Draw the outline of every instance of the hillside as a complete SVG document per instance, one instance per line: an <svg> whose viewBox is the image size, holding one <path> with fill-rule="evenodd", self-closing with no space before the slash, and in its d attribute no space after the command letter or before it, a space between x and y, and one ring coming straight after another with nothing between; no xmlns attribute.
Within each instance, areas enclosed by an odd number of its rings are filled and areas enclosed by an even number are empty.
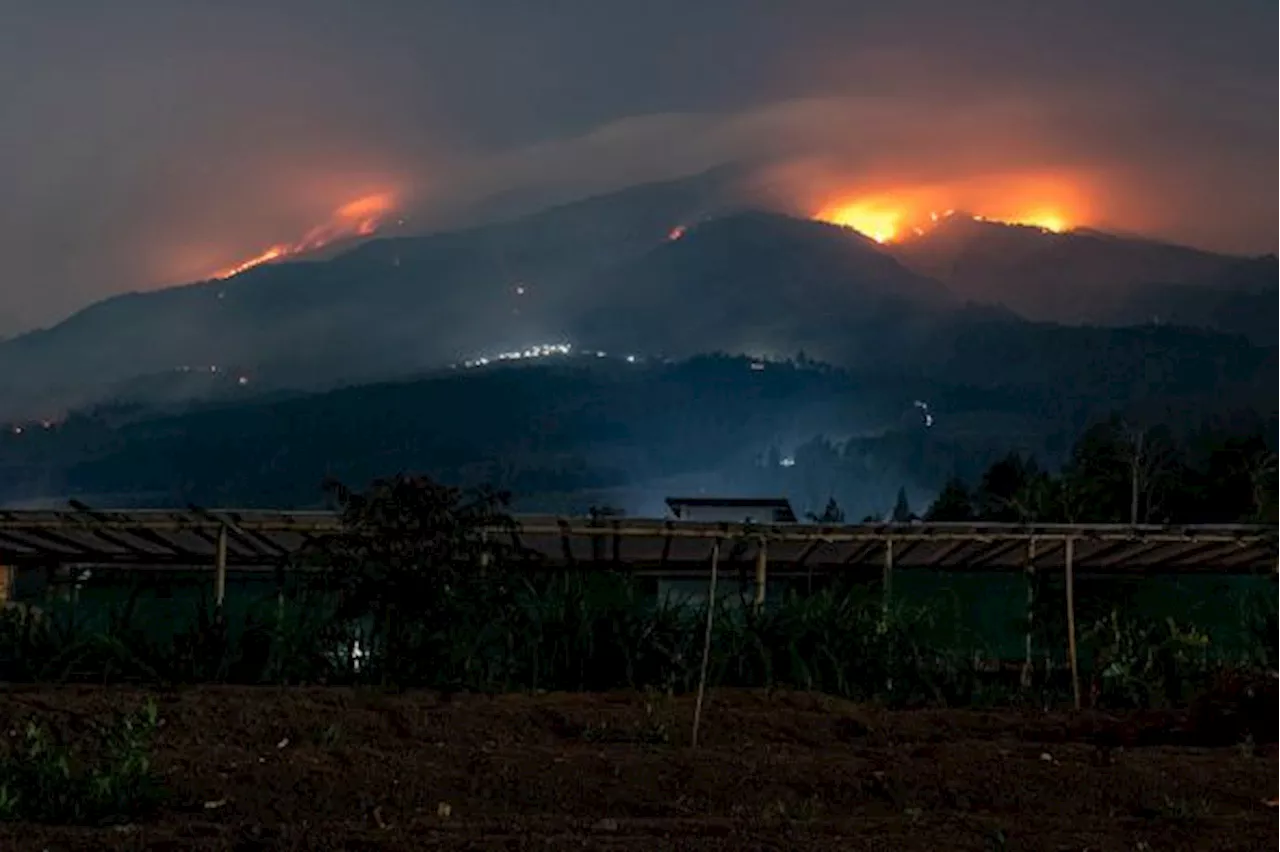
<svg viewBox="0 0 1280 852"><path fill-rule="evenodd" d="M264 265L230 279L110 298L87 308L54 327L0 343L0 409L0 418L60 409L109 396L116 383L185 366L236 365L283 386L313 384L439 366L484 351L522 346L563 335L560 310L596 271L625 261L665 241L672 229L721 208L729 174L714 172L694 178L646 185L548 210L520 219L457 232L370 241L334 259Z"/></svg>
<svg viewBox="0 0 1280 852"><path fill-rule="evenodd" d="M1136 324L1143 323L1207 327L1241 335L1260 345L1277 345L1277 324L1274 318L1280 310L1280 291L1277 287L1280 270L1275 255L1238 261L1207 280L1184 283L1156 283L1133 288L1110 317L1116 323Z"/></svg>
<svg viewBox="0 0 1280 852"><path fill-rule="evenodd" d="M831 368L770 363L753 370L751 360L713 357L674 364L637 364L591 358L557 364L464 370L415 381L355 387L318 394L220 405L173 415L77 416L54 428L0 436L0 468L7 489L0 500L35 499L38 492L92 495L134 493L136 502L182 505L187 501L224 504L307 505L320 499L319 482L327 474L358 482L402 469L422 471L458 483L494 482L544 506L576 493L580 511L605 500L635 508L650 488L660 502L664 482L681 481L686 487L769 492L785 486L776 470L762 469L770 453L788 454L820 434L844 438L902 432L945 449L946 469L908 471L886 453L878 474L854 485L862 492L845 494L851 505L888 499L905 481L923 478L920 488L932 487L968 449L949 446L951 423L983 422L981 444L996 452L1010 445L998 411L1026 423L1021 401L991 393L914 383L868 381ZM929 397L947 420L927 436L913 399ZM903 451L909 464L920 454L917 446ZM987 459L976 451L973 465Z"/></svg>
<svg viewBox="0 0 1280 852"><path fill-rule="evenodd" d="M952 306L950 294L936 282L909 271L871 241L854 232L825 224L773 214L753 212L719 218L691 228L679 239L657 246L633 261L615 266L595 276L583 300L587 309L573 312L575 335L585 340L599 340L632 351L656 351L683 356L709 351L760 353L782 356L801 350L824 357L839 351L838 341L856 330L884 339L892 336L893 316L905 322L913 315L931 315Z"/></svg>
<svg viewBox="0 0 1280 852"><path fill-rule="evenodd" d="M1124 323L1133 318L1123 308L1137 290L1152 285L1194 285L1214 288L1242 259L1186 247L1086 230L1053 233L1037 228L980 221L960 212L945 219L922 235L894 245L890 250L908 267L942 282L960 298L972 301L1003 304L1028 319L1066 323Z"/></svg>

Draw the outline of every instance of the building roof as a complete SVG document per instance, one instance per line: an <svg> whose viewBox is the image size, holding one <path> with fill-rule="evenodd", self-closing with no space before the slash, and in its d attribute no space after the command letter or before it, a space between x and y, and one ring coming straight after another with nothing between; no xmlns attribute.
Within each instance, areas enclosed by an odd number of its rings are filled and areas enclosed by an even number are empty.
<svg viewBox="0 0 1280 852"><path fill-rule="evenodd" d="M760 509L770 509L781 514L778 520L784 522L794 522L797 518L788 499L779 497L771 498L697 497L668 497L665 501L675 514L679 514L679 509L687 507L692 508Z"/></svg>
<svg viewBox="0 0 1280 852"><path fill-rule="evenodd" d="M947 524L932 523L827 525L805 524L751 524L627 518L570 518L545 515L520 515L511 531L501 531L536 564L547 566L606 564L631 567L641 573L672 575L705 573L713 547L724 564L752 560L763 545L773 576L882 568L890 551L895 569L993 571L1062 570L1070 548L1074 568L1081 573L1127 574L1166 573L1276 574L1277 530L1273 527L1240 525L1182 526ZM22 565L85 565L128 568L213 565L220 531L225 530L227 566L247 570L272 569L287 562L307 545L343 529L336 513L253 510L94 510L0 511L0 563Z"/></svg>

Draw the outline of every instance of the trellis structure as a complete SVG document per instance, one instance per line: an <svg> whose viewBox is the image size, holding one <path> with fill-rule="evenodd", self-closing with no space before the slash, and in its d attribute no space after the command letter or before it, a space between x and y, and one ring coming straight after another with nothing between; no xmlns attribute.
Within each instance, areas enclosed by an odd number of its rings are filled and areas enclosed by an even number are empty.
<svg viewBox="0 0 1280 852"><path fill-rule="evenodd" d="M764 604L768 578L848 574L878 577L887 593L895 570L914 569L1064 575L1070 663L1078 703L1079 687L1075 642L1074 578L1079 575L1229 574L1277 574L1277 529L1250 525L1137 526L1040 524L936 523L830 525L798 524L765 525L630 518L571 518L542 515L519 515L511 528L490 530L493 540L508 539L532 569L625 567L637 574L669 578L706 576L733 566L753 568L756 605ZM31 510L0 512L0 565L52 569L78 567L157 570L207 566L212 569L215 605L224 603L227 571L275 571L292 564L304 548L343 530L336 513L251 510L96 510L74 502L69 510ZM9 587L6 568L0 589Z"/></svg>

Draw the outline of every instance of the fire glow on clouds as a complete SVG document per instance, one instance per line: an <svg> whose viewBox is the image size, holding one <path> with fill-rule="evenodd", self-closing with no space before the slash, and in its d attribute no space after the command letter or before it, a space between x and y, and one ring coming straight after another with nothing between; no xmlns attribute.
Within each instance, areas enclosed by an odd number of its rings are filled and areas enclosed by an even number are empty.
<svg viewBox="0 0 1280 852"><path fill-rule="evenodd" d="M855 192L824 193L826 200L818 205L813 218L854 229L878 242L889 243L920 235L959 210L966 210L974 219L1037 227L1049 232L1060 232L1089 221L1090 209L1084 182L1062 174L987 177L960 183L925 185L878 186ZM328 218L294 242L277 243L209 276L214 279L226 279L261 265L314 251L340 240L374 235L396 211L396 198L391 192L364 195L337 208ZM679 224L666 236L676 241L685 235L685 226Z"/></svg>
<svg viewBox="0 0 1280 852"><path fill-rule="evenodd" d="M263 264L320 249L339 240L374 235L395 209L395 197L390 193L377 193L360 197L343 205L333 212L327 220L311 229L300 239L294 242L275 244L248 258L215 273L209 277L216 280L226 279Z"/></svg>
<svg viewBox="0 0 1280 852"><path fill-rule="evenodd" d="M935 223L952 215L957 210L966 210L974 219L1036 227L1052 232L1061 232L1089 221L1090 209L1083 183L1060 175L1033 175L995 178L952 185L905 186L877 188L864 192L834 195L819 207L813 218L852 228L878 242L893 242L923 234Z"/></svg>

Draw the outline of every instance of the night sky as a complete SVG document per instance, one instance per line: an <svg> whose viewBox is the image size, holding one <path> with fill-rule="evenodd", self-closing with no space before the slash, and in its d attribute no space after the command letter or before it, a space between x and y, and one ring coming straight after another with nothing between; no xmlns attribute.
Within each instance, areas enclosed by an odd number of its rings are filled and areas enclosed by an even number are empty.
<svg viewBox="0 0 1280 852"><path fill-rule="evenodd" d="M981 207L1007 192L1056 192L1075 223L1116 228L1243 254L1276 250L1277 7L1268 0L1083 0L1074 3L926 0L887 3L729 0L616 2L359 0L49 0L6 4L0 14L0 250L0 336L47 324L104 295L198 279L278 241L297 239L354 197L390 191L415 228L464 222L476 202L504 192L540 192L564 196L699 170L730 159L769 160L772 185L800 212L811 212L841 194L925 186Z"/></svg>

